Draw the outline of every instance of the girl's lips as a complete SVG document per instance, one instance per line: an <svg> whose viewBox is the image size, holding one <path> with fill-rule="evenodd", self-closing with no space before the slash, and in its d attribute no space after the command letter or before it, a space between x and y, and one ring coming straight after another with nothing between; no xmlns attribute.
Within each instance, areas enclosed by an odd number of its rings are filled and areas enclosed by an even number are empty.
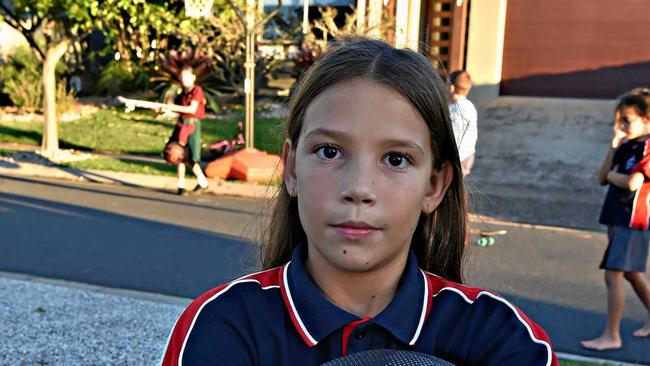
<svg viewBox="0 0 650 366"><path fill-rule="evenodd" d="M341 235L353 239L360 239L368 237L374 234L378 229L370 227L356 227L337 225L332 227Z"/></svg>

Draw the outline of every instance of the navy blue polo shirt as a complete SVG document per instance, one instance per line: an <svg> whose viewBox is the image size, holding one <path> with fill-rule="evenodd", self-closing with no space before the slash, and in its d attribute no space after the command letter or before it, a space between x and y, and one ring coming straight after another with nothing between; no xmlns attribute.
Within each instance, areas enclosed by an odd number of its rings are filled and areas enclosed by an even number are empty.
<svg viewBox="0 0 650 366"><path fill-rule="evenodd" d="M304 265L307 248L304 244L294 250L291 261L284 266L246 276L216 288L202 295L189 305L174 326L163 356L163 365L318 365L343 355L373 349L392 349L411 350L433 355L459 365L558 365L547 335L539 326L530 320L517 308L502 298L489 292L453 283L419 269L415 255L411 251L395 297L386 308L374 318L360 318L332 304L313 282Z"/></svg>
<svg viewBox="0 0 650 366"><path fill-rule="evenodd" d="M649 196L648 173L650 173L650 166L648 166L648 159L644 159L650 154L650 135L645 135L621 144L615 152L613 157L612 166L619 173L628 175L636 171L642 172L646 177L646 182L641 189L633 192L623 188L610 184L601 210L599 221L601 224L628 227L646 230L650 219L649 200Z"/></svg>

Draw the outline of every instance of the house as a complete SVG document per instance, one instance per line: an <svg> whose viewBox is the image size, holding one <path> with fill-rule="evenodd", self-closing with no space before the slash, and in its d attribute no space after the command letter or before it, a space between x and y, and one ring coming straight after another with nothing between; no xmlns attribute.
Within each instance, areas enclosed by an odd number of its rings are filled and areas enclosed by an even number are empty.
<svg viewBox="0 0 650 366"><path fill-rule="evenodd" d="M634 87L650 84L650 14L648 0L390 0L394 4L397 26L396 45L414 48L428 47L437 52L447 70L465 68L472 75L475 85L472 97L483 102L501 95L589 98L613 98Z"/></svg>

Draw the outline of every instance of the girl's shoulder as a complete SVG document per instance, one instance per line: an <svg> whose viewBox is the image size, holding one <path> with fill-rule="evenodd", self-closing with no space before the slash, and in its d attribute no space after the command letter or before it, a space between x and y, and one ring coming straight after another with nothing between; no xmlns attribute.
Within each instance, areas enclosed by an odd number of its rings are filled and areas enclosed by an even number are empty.
<svg viewBox="0 0 650 366"><path fill-rule="evenodd" d="M480 288L465 285L453 282L431 273L425 272L430 285L434 305L450 309L459 317L464 317L468 314L473 314L476 319L483 319L486 323L474 325L480 328L489 328L489 322L496 322L495 326L500 326L507 321L512 323L516 327L520 327L535 343L544 343L549 341L546 332L537 323L532 320L520 309L505 298L494 292ZM550 343L546 343L547 347L550 351ZM452 316L455 314L447 314Z"/></svg>
<svg viewBox="0 0 650 366"><path fill-rule="evenodd" d="M195 318L201 313L209 312L218 309L222 316L229 316L228 309L231 309L240 314L244 311L266 306L270 303L277 301L280 290L280 286L283 266L267 270L249 274L216 287L204 293L195 299L185 310L182 317L189 318Z"/></svg>
<svg viewBox="0 0 650 366"><path fill-rule="evenodd" d="M198 297L194 302L205 302L225 296L229 293L237 293L238 297L245 296L255 296L263 294L263 291L277 289L279 290L282 276L282 272L283 266L274 268L246 275L216 287L206 292Z"/></svg>
<svg viewBox="0 0 650 366"><path fill-rule="evenodd" d="M445 322L433 321L428 330L432 333L441 333L450 334L454 332L460 332L472 346L472 354L461 356L470 359L484 352L495 359L511 359L511 364L539 364L534 362L543 361L545 365L557 365L557 359L552 349L551 342L545 331L535 322L530 319L517 307L501 296L493 292L480 288L468 286L450 281L433 274L425 272L431 291L432 302L430 313L437 315L432 319L445 319ZM525 357L526 361L521 358L508 358L513 356L512 352L521 352L517 357ZM513 362L517 359L522 362Z"/></svg>
<svg viewBox="0 0 650 366"><path fill-rule="evenodd" d="M194 95L201 94L201 95L205 93L200 85L195 85L193 89L191 90L191 94Z"/></svg>
<svg viewBox="0 0 650 366"><path fill-rule="evenodd" d="M245 346L252 344L254 331L250 328L271 321L279 317L268 317L269 313L279 314L283 311L280 293L281 268L272 269L247 275L214 288L201 295L188 305L175 323L163 356L163 365L177 365L181 359L189 363L215 351L220 355L213 355L215 360L220 357L226 360L238 360L227 364L256 364L248 358L253 357L253 351ZM214 347L219 344L224 347ZM266 325L264 329L271 329Z"/></svg>
<svg viewBox="0 0 650 366"><path fill-rule="evenodd" d="M445 291L449 291L456 294L468 302L473 302L482 294L489 294L493 296L500 297L494 293L484 289L470 286L451 281L433 273L425 271L424 272L432 290L432 296L435 297Z"/></svg>

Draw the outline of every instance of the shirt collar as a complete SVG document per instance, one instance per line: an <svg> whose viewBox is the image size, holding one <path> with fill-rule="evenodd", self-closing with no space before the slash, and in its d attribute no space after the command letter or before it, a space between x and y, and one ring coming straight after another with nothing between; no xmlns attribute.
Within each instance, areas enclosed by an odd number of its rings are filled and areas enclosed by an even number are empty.
<svg viewBox="0 0 650 366"><path fill-rule="evenodd" d="M312 280L304 265L307 251L307 245L299 245L293 250L292 259L283 269L283 277L281 283L281 290L289 313L296 329L307 345L314 346L328 335L352 321L357 320L357 316L346 311L331 303L324 295Z"/></svg>
<svg viewBox="0 0 650 366"><path fill-rule="evenodd" d="M298 245L292 253L292 260L286 264L281 273L281 290L285 304L296 329L302 338L309 347L313 346L329 335L353 321L361 318L340 308L329 301L315 284L309 275L304 264L307 252L307 245ZM431 293L430 286L423 272L418 268L417 259L414 253L410 252L405 269L396 294L388 306L370 322L377 324L385 329L402 342L413 345L417 340L429 310L431 301Z"/></svg>
<svg viewBox="0 0 650 366"><path fill-rule="evenodd" d="M425 321L429 313L431 305L431 286L424 273L418 266L417 258L413 251L410 251L404 272L401 279L396 295L386 308L374 318L374 322L383 327L401 341L410 345L414 345L419 337L421 331Z"/></svg>

